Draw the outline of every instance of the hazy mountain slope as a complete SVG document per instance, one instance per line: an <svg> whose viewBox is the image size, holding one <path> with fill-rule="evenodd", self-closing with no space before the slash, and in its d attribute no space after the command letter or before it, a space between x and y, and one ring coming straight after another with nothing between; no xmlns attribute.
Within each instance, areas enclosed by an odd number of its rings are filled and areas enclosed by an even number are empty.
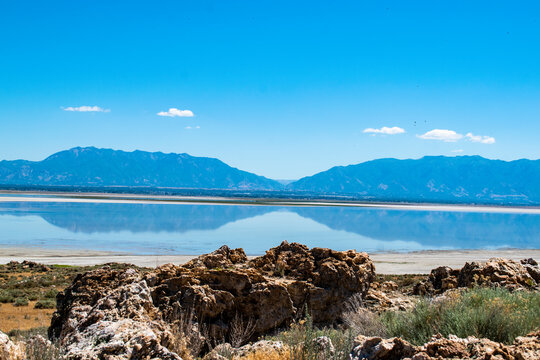
<svg viewBox="0 0 540 360"><path fill-rule="evenodd" d="M231 167L216 158L194 157L187 154L166 154L159 152L153 153L140 151L128 152L105 149L98 149L93 147L83 148L79 147L59 152L39 162L33 162L21 160L0 162L0 184L23 185L118 186L143 186L188 188L270 190L279 189L284 187L276 181Z"/></svg>
<svg viewBox="0 0 540 360"><path fill-rule="evenodd" d="M518 160L509 162L485 159L479 156L470 156L452 157L436 156L412 160L380 159L354 165L335 167L312 176L303 178L289 185L289 190L322 193L352 194L383 199L422 201L473 201L535 203L540 202L540 160Z"/></svg>

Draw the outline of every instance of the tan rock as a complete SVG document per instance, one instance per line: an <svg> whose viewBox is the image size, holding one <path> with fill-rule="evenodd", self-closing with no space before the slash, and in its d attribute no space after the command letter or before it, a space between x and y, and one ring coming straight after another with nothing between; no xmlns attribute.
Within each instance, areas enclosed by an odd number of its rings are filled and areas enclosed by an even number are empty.
<svg viewBox="0 0 540 360"><path fill-rule="evenodd" d="M427 281L422 282L416 285L413 292L418 295L423 295L437 293L441 293L447 290L462 287L487 286L498 286L508 288L512 290L521 288L530 289L539 287L540 275L540 269L537 263L532 259L528 259L518 262L512 260L499 258L492 258L483 264L476 262L466 263L462 269L458 270L452 269L448 267L439 267L432 270Z"/></svg>
<svg viewBox="0 0 540 360"><path fill-rule="evenodd" d="M370 359L399 359L424 360L435 359L439 360L448 359L505 360L525 360L540 359L540 331L535 331L526 336L516 338L515 342L509 346L486 339L479 339L475 337L461 338L451 335L445 338L440 335L436 335L428 342L421 347L415 347L398 338L383 339L378 337L371 337L359 336L355 339L350 357L351 360Z"/></svg>
<svg viewBox="0 0 540 360"><path fill-rule="evenodd" d="M7 335L0 331L0 360L21 360L25 359L25 349L24 345L19 343L15 343L9 339Z"/></svg>
<svg viewBox="0 0 540 360"><path fill-rule="evenodd" d="M350 360L397 360L411 357L419 351L418 348L405 341L400 338L383 339L379 337L371 337L359 336L354 341L354 347L350 355Z"/></svg>
<svg viewBox="0 0 540 360"><path fill-rule="evenodd" d="M512 355L518 360L527 360L540 359L540 330L527 334L527 336L521 337L516 338L511 348Z"/></svg>
<svg viewBox="0 0 540 360"><path fill-rule="evenodd" d="M76 277L71 285L57 296L57 310L54 314L49 331L50 339L60 339L68 359L84 359L109 357L115 354L113 359L123 359L130 356L175 359L179 357L171 351L175 346L170 326L180 323L189 313L193 321L202 327L209 341L230 341L235 344L245 343L278 328L286 326L308 310L317 325L329 325L339 321L347 299L354 295L365 296L375 275L374 267L367 254L354 251L341 252L317 248L311 249L299 244L285 242L249 262L242 249L231 250L225 246L210 254L203 255L183 266L164 265L144 275L133 269L114 270L107 266Z"/></svg>

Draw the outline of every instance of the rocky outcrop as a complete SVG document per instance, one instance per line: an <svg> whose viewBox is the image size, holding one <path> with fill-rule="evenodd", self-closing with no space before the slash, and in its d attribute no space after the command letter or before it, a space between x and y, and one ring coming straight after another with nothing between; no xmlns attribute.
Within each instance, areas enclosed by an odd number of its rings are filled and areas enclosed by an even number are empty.
<svg viewBox="0 0 540 360"><path fill-rule="evenodd" d="M176 346L172 330L186 319L186 314L205 333L200 335L208 341L231 341L244 343L277 328L285 326L308 310L316 324L330 324L339 320L347 299L353 296L365 296L374 277L374 267L367 254L353 251L341 252L318 248L310 249L303 245L285 242L260 257L249 261L242 249L232 250L225 246L210 254L204 255L182 266L168 264L144 274L133 269L115 269L105 267L77 276L71 286L57 296L57 310L53 316L49 334L52 339L59 339L68 359L112 358L116 359L141 358L180 359L172 350Z"/></svg>
<svg viewBox="0 0 540 360"><path fill-rule="evenodd" d="M432 270L427 281L421 282L415 286L414 293L418 295L434 294L441 293L447 290L462 287L487 286L496 287L504 287L513 290L521 288L530 289L538 287L540 283L540 269L537 263L534 259L528 259L517 262L512 260L499 258L492 258L483 264L476 262L466 263L464 267L458 270L443 266Z"/></svg>
<svg viewBox="0 0 540 360"><path fill-rule="evenodd" d="M233 266L237 264L245 263L248 259L243 249L240 248L236 249L231 249L227 246L223 246L217 250L213 252L208 254L204 254L194 259L183 265L183 267L191 269L196 268L206 268L210 269L223 268L228 268Z"/></svg>
<svg viewBox="0 0 540 360"><path fill-rule="evenodd" d="M383 282L372 282L369 290L362 300L362 303L357 306L362 306L372 311L380 312L385 311L401 311L413 308L415 304L415 299L401 291L396 283L392 281L387 281Z"/></svg>
<svg viewBox="0 0 540 360"><path fill-rule="evenodd" d="M146 275L145 280L152 289L153 302L160 310L167 321L171 322L178 318L178 314L188 311L193 312L200 321L205 323L211 336L226 338L230 335L232 325L240 320L245 323L252 321L253 327L253 337L264 334L273 329L287 325L307 309L310 313L315 323L331 323L338 320L346 299L356 294L365 295L374 276L374 267L367 255L353 251L343 252L315 248L310 250L303 245L284 243L268 251L266 255L246 262L244 253L223 248L212 254L206 255L183 266L165 265Z"/></svg>
<svg viewBox="0 0 540 360"><path fill-rule="evenodd" d="M519 337L509 346L486 339L471 337L464 339L451 335L446 338L439 335L434 336L430 341L422 346L415 346L400 338L385 339L378 337L372 337L358 336L354 341L354 347L350 355L350 360L392 360L407 359L418 360L463 359L524 360L540 359L540 330L523 337Z"/></svg>
<svg viewBox="0 0 540 360"><path fill-rule="evenodd" d="M13 343L15 342L11 341L7 335L0 331L0 360L21 360L25 359L25 349L23 344Z"/></svg>
<svg viewBox="0 0 540 360"><path fill-rule="evenodd" d="M334 346L330 338L326 336L320 336L312 340L312 345L317 355L317 359L324 360L332 358L336 355L336 351Z"/></svg>
<svg viewBox="0 0 540 360"><path fill-rule="evenodd" d="M531 333L526 336L521 337L517 337L513 344L512 353L517 360L525 360L540 359L540 330Z"/></svg>
<svg viewBox="0 0 540 360"><path fill-rule="evenodd" d="M354 339L354 347L350 356L351 360L370 360L374 359L381 360L394 360L406 358L409 358L419 351L418 348L405 341L400 338L395 338L385 339L378 337L366 337L361 335Z"/></svg>
<svg viewBox="0 0 540 360"><path fill-rule="evenodd" d="M261 272L267 277L278 277L286 280L284 284L296 309L302 311L307 307L315 323L330 323L339 318L344 309L344 301L357 294L362 297L366 295L375 276L375 269L373 264L366 253L361 253L351 250L343 252L322 248L314 248L310 250L305 246L300 244L283 242L280 246L269 250L265 255L251 260L249 266Z"/></svg>
<svg viewBox="0 0 540 360"><path fill-rule="evenodd" d="M49 267L43 264L37 263L32 261L24 260L23 262L13 261L11 261L5 265L11 270L34 270L40 272L45 272L50 271Z"/></svg>
<svg viewBox="0 0 540 360"><path fill-rule="evenodd" d="M66 359L88 360L93 359L114 359L155 358L171 360L182 360L179 356L167 349L175 344L169 325L163 322L159 313L152 302L150 290L138 272L132 269L122 270L112 270L107 266L77 277L72 285L57 297L58 309L53 318L49 333L52 338L58 338Z"/></svg>

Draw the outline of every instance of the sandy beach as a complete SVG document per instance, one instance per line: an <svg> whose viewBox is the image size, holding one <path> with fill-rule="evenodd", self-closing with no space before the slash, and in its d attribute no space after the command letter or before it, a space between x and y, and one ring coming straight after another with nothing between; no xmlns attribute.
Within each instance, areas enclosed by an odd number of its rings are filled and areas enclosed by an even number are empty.
<svg viewBox="0 0 540 360"><path fill-rule="evenodd" d="M540 260L540 250L503 249L499 250L450 250L424 251L404 253L375 253L369 254L375 264L377 273L386 274L428 274L432 269L443 265L458 268L462 267L466 262L479 261L485 261L494 257L500 257L517 260L531 257ZM18 261L28 260L46 264L75 265L79 266L103 264L113 262L134 264L138 266L154 267L169 263L182 264L197 256L191 255L141 255L119 254L103 252L76 250L61 250L34 248L8 247L0 247L0 265L13 260Z"/></svg>

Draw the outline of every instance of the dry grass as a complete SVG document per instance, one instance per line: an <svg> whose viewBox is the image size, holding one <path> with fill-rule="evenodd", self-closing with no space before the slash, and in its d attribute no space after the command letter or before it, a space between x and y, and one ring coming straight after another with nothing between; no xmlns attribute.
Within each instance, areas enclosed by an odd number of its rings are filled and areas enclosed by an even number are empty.
<svg viewBox="0 0 540 360"><path fill-rule="evenodd" d="M29 301L29 306L15 306L11 303L1 304L0 309L0 331L7 333L13 330L28 330L34 328L48 326L50 322L54 309L35 309L34 306L37 301Z"/></svg>
<svg viewBox="0 0 540 360"><path fill-rule="evenodd" d="M195 323L194 320L193 311L186 311L178 315L179 319L172 325L174 341L171 345L172 350L182 357L185 360L194 360L201 352L205 344L205 338L202 333L204 332L196 321Z"/></svg>
<svg viewBox="0 0 540 360"><path fill-rule="evenodd" d="M233 357L233 360L293 360L289 351L259 351L257 352L248 354L248 355L240 357Z"/></svg>
<svg viewBox="0 0 540 360"><path fill-rule="evenodd" d="M230 324L229 338L230 342L233 347L239 347L247 343L249 339L253 336L257 323L250 318L246 320L241 316L243 315L236 314Z"/></svg>
<svg viewBox="0 0 540 360"><path fill-rule="evenodd" d="M371 311L365 308L362 299L359 294L350 298L345 305L346 310L342 316L343 321L354 334L361 334L367 336L374 336L385 337L387 334L386 328L380 319L378 314Z"/></svg>

